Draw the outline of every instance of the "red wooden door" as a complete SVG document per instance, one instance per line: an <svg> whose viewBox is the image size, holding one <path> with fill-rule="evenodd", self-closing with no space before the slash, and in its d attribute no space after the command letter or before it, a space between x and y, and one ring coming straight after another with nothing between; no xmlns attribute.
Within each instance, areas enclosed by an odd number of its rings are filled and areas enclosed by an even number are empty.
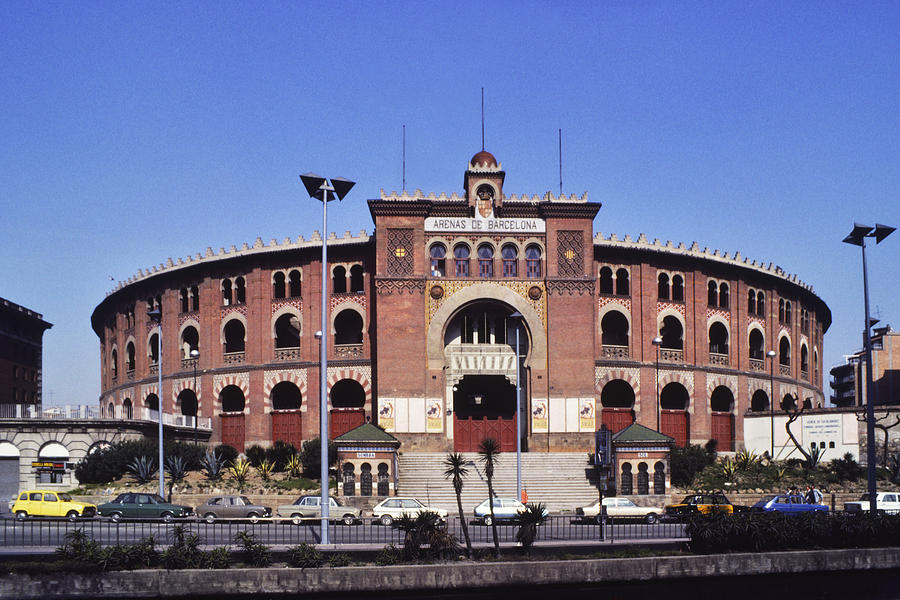
<svg viewBox="0 0 900 600"><path fill-rule="evenodd" d="M603 408L601 411L601 423L606 425L610 432L615 433L631 425L634 420L632 410L627 408Z"/></svg>
<svg viewBox="0 0 900 600"><path fill-rule="evenodd" d="M245 428L245 416L242 412L237 414L224 414L220 415L220 419L222 439L222 443L233 447L240 453L244 452Z"/></svg>
<svg viewBox="0 0 900 600"><path fill-rule="evenodd" d="M333 409L330 414L330 430L329 439L333 439L365 423L365 413L364 409Z"/></svg>
<svg viewBox="0 0 900 600"><path fill-rule="evenodd" d="M477 452L482 440L489 437L493 438L499 443L502 452L514 452L516 448L516 418L488 417L484 416L478 417L454 417L454 450L458 452Z"/></svg>
<svg viewBox="0 0 900 600"><path fill-rule="evenodd" d="M734 443L733 421L731 413L712 413L711 420L711 438L718 440L718 450L723 451L734 451Z"/></svg>
<svg viewBox="0 0 900 600"><path fill-rule="evenodd" d="M280 440L287 443L292 444L299 450L302 443L302 414L298 411L276 411L272 413L272 438L274 442Z"/></svg>
<svg viewBox="0 0 900 600"><path fill-rule="evenodd" d="M687 412L680 410L661 410L661 425L662 433L675 439L675 444L681 447L686 447L689 439L689 421Z"/></svg>

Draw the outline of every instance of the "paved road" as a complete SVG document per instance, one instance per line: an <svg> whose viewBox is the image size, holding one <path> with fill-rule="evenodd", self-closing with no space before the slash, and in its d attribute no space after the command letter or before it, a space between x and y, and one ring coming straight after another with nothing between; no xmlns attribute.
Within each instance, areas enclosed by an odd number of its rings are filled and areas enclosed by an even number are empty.
<svg viewBox="0 0 900 600"><path fill-rule="evenodd" d="M57 547L65 543L67 533L80 528L93 539L105 545L118 544L133 544L151 535L161 545L171 543L174 526L183 526L187 533L198 535L202 544L211 546L234 545L235 535L242 530L253 534L259 542L272 546L288 546L302 543L317 544L321 542L319 520L312 520L297 525L286 519L263 519L256 523L245 521L221 521L210 524L193 518L169 524L152 521L126 521L114 523L104 518L82 520L72 523L63 519L30 518L24 521L8 519L0 521L0 546L16 548L39 547ZM652 525L637 523L605 525L579 523L570 516L551 516L538 530L538 542L585 542L638 541L671 541L684 538L684 526L676 523L659 523ZM341 545L361 544L383 546L389 544L402 545L403 532L367 518L353 525L333 524L329 527L329 543ZM469 525L469 533L473 543L492 543L491 528L472 521ZM498 531L501 542L515 542L516 525L498 525ZM464 539L458 518L450 518L447 523L450 530L460 541Z"/></svg>

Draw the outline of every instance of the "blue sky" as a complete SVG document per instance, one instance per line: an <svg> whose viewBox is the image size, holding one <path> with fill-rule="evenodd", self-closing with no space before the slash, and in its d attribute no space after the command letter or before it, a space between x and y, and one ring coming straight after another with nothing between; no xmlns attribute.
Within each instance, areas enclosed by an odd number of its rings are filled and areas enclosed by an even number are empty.
<svg viewBox="0 0 900 600"><path fill-rule="evenodd" d="M43 313L54 326L44 337L45 404L94 403L99 393L99 342L89 326L90 313L114 284L149 266L221 246L309 234L320 227L320 205L306 198L297 175L309 171L358 181L348 200L328 212L332 231L373 229L364 200L401 187L401 129L407 130L406 188L459 193L467 160L481 148L480 93L485 88L486 146L505 166L507 193L541 194L559 187L557 129L563 129L563 192L583 194L602 204L594 231L686 242L777 264L813 286L834 312L822 362L827 368L861 345L863 309L860 250L840 243L854 222L900 224L900 2L292 2L8 2L0 3L0 296ZM872 314L900 329L900 280L893 271L900 255L900 232L869 252Z"/></svg>

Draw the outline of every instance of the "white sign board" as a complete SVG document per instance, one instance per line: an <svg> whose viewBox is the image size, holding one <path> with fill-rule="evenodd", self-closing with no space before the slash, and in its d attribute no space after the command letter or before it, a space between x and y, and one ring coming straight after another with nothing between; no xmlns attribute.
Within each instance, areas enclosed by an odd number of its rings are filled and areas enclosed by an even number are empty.
<svg viewBox="0 0 900 600"><path fill-rule="evenodd" d="M490 233L545 233L546 229L545 223L542 219L532 218L491 218L487 219L444 217L426 217L424 227L425 231L434 232L459 232Z"/></svg>

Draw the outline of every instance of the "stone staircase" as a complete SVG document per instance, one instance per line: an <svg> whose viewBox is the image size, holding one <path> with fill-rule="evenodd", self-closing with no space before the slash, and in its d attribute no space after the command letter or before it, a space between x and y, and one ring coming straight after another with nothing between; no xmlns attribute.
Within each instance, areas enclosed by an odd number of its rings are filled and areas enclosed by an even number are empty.
<svg viewBox="0 0 900 600"><path fill-rule="evenodd" d="M522 481L530 502L540 502L546 505L551 512L572 511L577 507L589 504L598 498L597 478L593 466L587 463L586 453L522 453ZM447 509L452 515L458 511L452 481L443 477L445 453L403 453L399 458L399 477L397 495L414 496L430 506ZM482 466L476 453L463 453L464 457L473 464L468 465L469 475L463 481L462 501L464 512L469 513L488 496L487 485ZM516 494L516 453L502 453L496 466L493 484L496 496L514 498Z"/></svg>

